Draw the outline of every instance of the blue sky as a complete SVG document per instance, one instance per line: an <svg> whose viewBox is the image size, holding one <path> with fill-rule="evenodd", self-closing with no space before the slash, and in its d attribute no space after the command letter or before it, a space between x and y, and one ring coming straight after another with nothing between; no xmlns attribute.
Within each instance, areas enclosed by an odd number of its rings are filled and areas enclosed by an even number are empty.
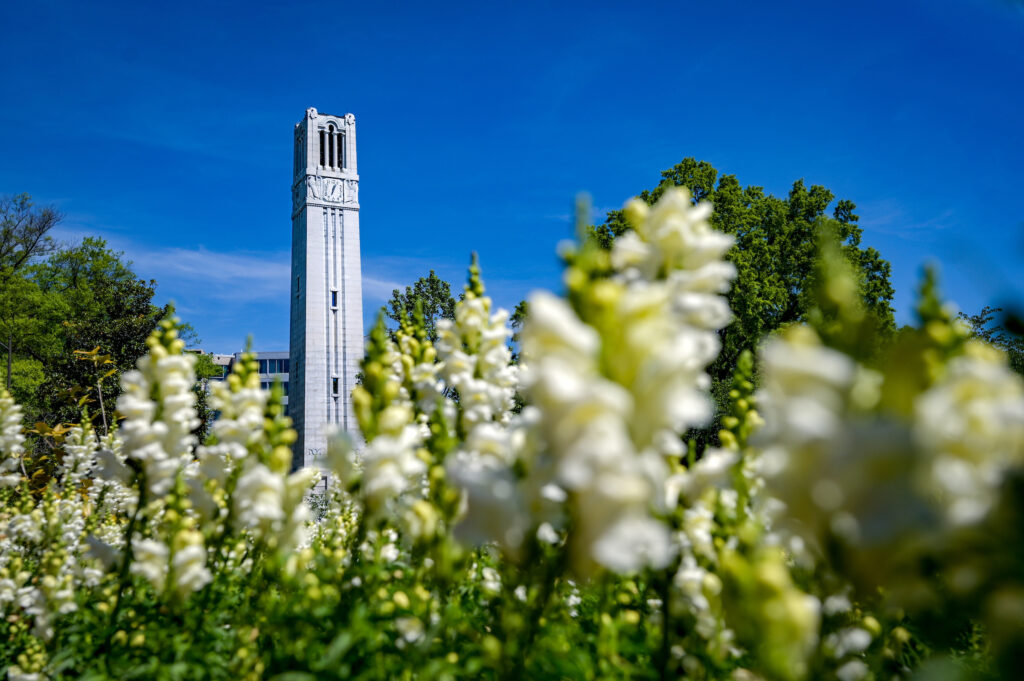
<svg viewBox="0 0 1024 681"><path fill-rule="evenodd" d="M235 352L251 332L258 350L287 348L292 128L307 107L357 115L358 127L364 302L368 321L394 288L433 270L460 287L471 250L479 251L486 282L499 303L509 308L535 288L559 288L556 242L571 236L570 210L577 192L589 191L599 212L657 183L660 171L691 155L781 196L798 177L857 202L867 242L892 262L898 320L908 321L921 264L939 262L947 294L967 310L1024 298L1024 49L1024 8L1006 0L852 2L848 3L723 2L613 3L211 3L0 2L0 193L26 192L65 211L62 238L100 234L132 260L139 276L159 280L158 300L173 299L212 351Z"/></svg>

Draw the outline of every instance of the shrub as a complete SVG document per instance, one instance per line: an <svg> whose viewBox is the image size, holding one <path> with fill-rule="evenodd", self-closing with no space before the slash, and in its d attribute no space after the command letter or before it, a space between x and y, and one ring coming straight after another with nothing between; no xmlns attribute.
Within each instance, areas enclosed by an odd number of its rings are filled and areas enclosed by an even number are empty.
<svg viewBox="0 0 1024 681"><path fill-rule="evenodd" d="M17 404L0 397L0 638L0 662L10 678L312 679L331 678L692 678L701 679L906 678L924 663L955 673L1009 677L1022 642L1024 387L1000 353L975 339L951 316L928 278L920 298L921 328L906 331L869 367L859 347L878 349L849 273L825 245L818 305L810 325L791 326L766 341L758 356L741 356L718 446L700 452L682 436L713 416L706 368L719 353L717 332L731 317L724 296L735 270L722 258L732 239L710 228L708 204L693 204L685 190L670 190L652 207L633 201L623 213L631 228L607 251L590 240L565 249L567 295L536 294L522 329L520 364L511 365L506 312L493 309L475 263L453 319L440 319L432 342L421 309L405 313L391 338L381 320L371 333L353 401L362 438L332 434L324 468L290 472L292 432L277 390L261 391L254 358L244 358L225 382L211 384L210 405L220 413L203 443L195 442L194 357L184 353L173 319L164 321L148 341L149 351L122 380L119 427L101 438L87 420L54 436L59 463L45 488L32 488L21 476L24 437ZM323 475L330 477L327 494L310 494Z"/></svg>

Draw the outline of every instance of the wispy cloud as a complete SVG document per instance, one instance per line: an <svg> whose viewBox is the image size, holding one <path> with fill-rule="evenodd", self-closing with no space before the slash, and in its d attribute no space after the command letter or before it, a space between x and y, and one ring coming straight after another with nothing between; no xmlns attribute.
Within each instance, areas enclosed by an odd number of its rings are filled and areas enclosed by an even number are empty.
<svg viewBox="0 0 1024 681"><path fill-rule="evenodd" d="M228 252L212 251L200 246L194 249L171 247L155 249L133 249L128 255L134 261L136 272L142 276L152 277L172 288L201 288L205 296L219 300L243 303L287 300L290 276L290 258L288 253Z"/></svg>
<svg viewBox="0 0 1024 681"><path fill-rule="evenodd" d="M369 276L364 273L362 280L363 297L366 300L378 302L382 302L390 299L393 289L400 289L404 286L396 281Z"/></svg>
<svg viewBox="0 0 1024 681"><path fill-rule="evenodd" d="M290 283L290 253L283 251L219 251L200 246L193 248L144 245L125 238L115 227L99 224L90 214L69 215L64 224L54 231L54 236L63 243L78 243L86 236L99 236L107 240L110 247L124 252L137 276L158 281L162 293L180 302L197 298L239 303L287 302ZM434 257L396 256L370 256L362 259L362 284L364 300L375 305L389 299L394 289L402 289L433 269L442 277L460 281L464 276L466 262L455 263Z"/></svg>
<svg viewBox="0 0 1024 681"><path fill-rule="evenodd" d="M861 216L860 225L866 229L907 239L920 240L938 231L944 231L952 227L955 220L955 210L948 209L938 214L927 216L915 215L899 202L890 198L858 205L857 213Z"/></svg>

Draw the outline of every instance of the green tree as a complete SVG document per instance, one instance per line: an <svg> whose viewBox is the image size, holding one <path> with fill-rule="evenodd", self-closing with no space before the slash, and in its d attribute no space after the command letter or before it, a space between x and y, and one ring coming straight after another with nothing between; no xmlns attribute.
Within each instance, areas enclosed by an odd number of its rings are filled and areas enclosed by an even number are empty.
<svg viewBox="0 0 1024 681"><path fill-rule="evenodd" d="M209 433L209 425L216 419L216 411L209 406L209 380L224 377L224 368L214 363L211 355L199 352L196 356L195 373L197 381L193 388L193 392L196 397L196 409L200 424L194 432L199 442L204 442ZM189 344L198 344L198 338Z"/></svg>
<svg viewBox="0 0 1024 681"><path fill-rule="evenodd" d="M16 273L33 258L53 250L55 246L49 233L64 217L52 207L35 208L28 193L14 196L0 197L0 271L5 275Z"/></svg>
<svg viewBox="0 0 1024 681"><path fill-rule="evenodd" d="M37 336L38 320L33 317L40 303L37 290L19 278L20 272L36 258L52 251L55 246L49 233L63 218L53 207L36 208L27 193L13 196L0 197L0 345L6 353L5 381L7 390L18 395L26 390L23 383L16 392L13 383L16 344L30 344ZM31 363L18 362L21 374L32 379L38 373Z"/></svg>
<svg viewBox="0 0 1024 681"><path fill-rule="evenodd" d="M403 319L411 318L417 302L421 302L428 338L435 343L437 339L436 323L438 319L454 319L456 298L452 297L450 283L438 277L432 269L428 276L419 278L412 286L406 286L404 293L395 288L384 310L386 317L397 324Z"/></svg>
<svg viewBox="0 0 1024 681"><path fill-rule="evenodd" d="M709 162L688 158L662 173L662 180L654 189L642 191L638 197L651 205L669 188L682 185L690 189L694 201L709 200L715 209L710 221L718 229L735 236L736 243L727 256L735 265L738 273L728 297L735 319L719 333L723 352L709 369L713 382L713 391L721 412L738 359L743 350L754 349L765 335L787 324L803 321L816 305L815 291L820 272L822 239L836 239L840 251L853 268L858 278L859 292L883 339L896 330L891 302L894 292L890 282L891 266L875 249L861 246L862 233L852 200L838 200L829 216L827 212L835 197L831 191L821 185L806 186L803 180L796 180L786 198L777 198L758 186L742 186L735 175L720 174ZM604 223L591 228L592 235L604 248L611 248L614 240L628 229L622 210L609 212ZM698 438L705 441L716 438L717 423Z"/></svg>
<svg viewBox="0 0 1024 681"><path fill-rule="evenodd" d="M513 363L518 363L519 357L518 345L522 328L529 314L529 302L526 300L521 300L516 306L509 318L509 325L513 332L511 339L513 351L512 358Z"/></svg>
<svg viewBox="0 0 1024 681"><path fill-rule="evenodd" d="M122 373L134 367L135 361L147 351L146 340L157 324L170 310L169 306L158 307L152 303L156 282L137 278L122 253L110 250L103 239L87 237L78 246L57 250L45 260L27 268L27 276L51 302L52 317L48 320L55 334L44 349L29 349L30 355L45 367L45 379L37 388L34 403L40 420L51 423L78 420L80 388L96 384L93 368L75 358L74 351L97 349L110 357L113 372L103 379L102 390L111 401L120 393L119 380Z"/></svg>
<svg viewBox="0 0 1024 681"><path fill-rule="evenodd" d="M6 356L6 362L0 364L0 371L3 375L3 383L19 403L30 405L34 403L36 390L44 379L44 367L40 357L49 357L56 351L60 329L53 327L57 320L64 319L67 311L59 298L44 293L35 281L21 273L16 273L4 278L0 296L0 345Z"/></svg>
<svg viewBox="0 0 1024 681"><path fill-rule="evenodd" d="M1007 320L1003 314L1003 309L986 306L978 314L968 315L960 311L959 318L970 326L973 335L989 343L1005 352L1011 368L1019 374L1024 375L1024 336L1010 332L1007 328Z"/></svg>

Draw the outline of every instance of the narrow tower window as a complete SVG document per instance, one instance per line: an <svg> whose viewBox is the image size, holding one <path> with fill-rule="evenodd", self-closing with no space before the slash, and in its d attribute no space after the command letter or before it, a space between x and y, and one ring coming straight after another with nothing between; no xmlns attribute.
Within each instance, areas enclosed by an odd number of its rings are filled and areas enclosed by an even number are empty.
<svg viewBox="0 0 1024 681"><path fill-rule="evenodd" d="M337 135L337 149L338 167L343 170L347 165L345 161L346 157L344 148L345 136L344 132L339 132Z"/></svg>
<svg viewBox="0 0 1024 681"><path fill-rule="evenodd" d="M339 392L339 380L336 376L331 379L332 383L332 394L336 396Z"/></svg>
<svg viewBox="0 0 1024 681"><path fill-rule="evenodd" d="M333 308L337 308L337 291L333 290L331 292L331 307Z"/></svg>
<svg viewBox="0 0 1024 681"><path fill-rule="evenodd" d="M325 133L322 129L319 132L320 148L320 165L323 166L325 165Z"/></svg>
<svg viewBox="0 0 1024 681"><path fill-rule="evenodd" d="M334 131L333 126L329 126L327 135L328 143L328 150L329 166L333 168L335 165Z"/></svg>

